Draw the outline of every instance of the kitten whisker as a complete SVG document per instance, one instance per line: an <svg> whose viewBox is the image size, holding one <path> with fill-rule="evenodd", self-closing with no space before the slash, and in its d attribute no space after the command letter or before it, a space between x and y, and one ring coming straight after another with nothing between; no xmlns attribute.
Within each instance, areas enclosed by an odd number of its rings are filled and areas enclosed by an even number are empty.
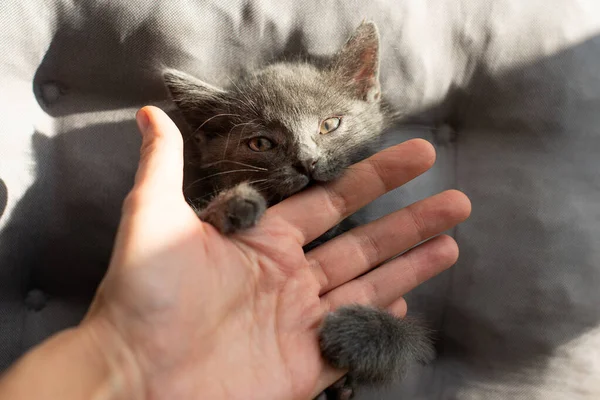
<svg viewBox="0 0 600 400"><path fill-rule="evenodd" d="M229 131L227 135L227 139L225 145L225 147L223 153L223 159L225 159L226 154L230 138L231 134L233 130L234 129L239 126L245 125L247 123L241 123L237 124L234 124Z"/></svg>
<svg viewBox="0 0 600 400"><path fill-rule="evenodd" d="M219 172L196 180L190 183L184 190L186 190L200 182L213 177L222 175L227 174L239 172L253 172L257 173L263 171L258 171L254 169L238 169L236 170L232 170Z"/></svg>
<svg viewBox="0 0 600 400"><path fill-rule="evenodd" d="M231 160L223 159L225 160L222 160L210 163L198 165L198 167L203 168L208 168L221 163L230 163L247 167L257 169L255 170L264 171L268 171L268 169L245 163Z"/></svg>
<svg viewBox="0 0 600 400"><path fill-rule="evenodd" d="M225 116L234 116L241 117L240 115L231 113L222 113L213 116L205 120L199 127L194 130L188 139L188 140L194 136L198 131L200 131L203 126L210 121L218 117Z"/></svg>
<svg viewBox="0 0 600 400"><path fill-rule="evenodd" d="M250 111L254 111L254 113L258 113L256 105L252 99L246 94L240 88L235 82L232 78L227 75L226 76L227 78L233 86L237 89L238 93L242 96L244 100L240 99L238 99L241 103L247 107Z"/></svg>
<svg viewBox="0 0 600 400"><path fill-rule="evenodd" d="M269 179L258 179L260 180L249 181L246 183L250 185L259 183L263 183L269 181Z"/></svg>
<svg viewBox="0 0 600 400"><path fill-rule="evenodd" d="M241 140L244 134L244 132L247 126L254 123L255 120L256 122L256 119L254 119L244 124L244 126L241 131L240 134L239 136L238 134L238 141L236 147L235 154L237 155L238 150L241 143Z"/></svg>
<svg viewBox="0 0 600 400"><path fill-rule="evenodd" d="M257 189L262 190L268 190L274 187L277 182L273 179L264 179L263 182L253 182L258 185L256 185Z"/></svg>
<svg viewBox="0 0 600 400"><path fill-rule="evenodd" d="M241 140L241 136L246 126L250 124L256 120L251 120L253 121L234 124L228 133L224 151L223 154L223 158L225 158L227 149L228 147L230 136L232 132L236 127L243 126L242 132L238 137L238 144L236 148L236 153L239 146L239 144Z"/></svg>

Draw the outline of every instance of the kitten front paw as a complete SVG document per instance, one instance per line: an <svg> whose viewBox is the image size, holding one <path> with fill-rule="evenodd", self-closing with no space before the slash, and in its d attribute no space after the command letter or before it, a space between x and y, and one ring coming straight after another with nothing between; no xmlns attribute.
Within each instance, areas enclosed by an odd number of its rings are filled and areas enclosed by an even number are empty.
<svg viewBox="0 0 600 400"><path fill-rule="evenodd" d="M242 183L231 189L226 190L222 192L209 203L209 205L198 213L199 217L204 221L211 224L223 234L229 234L251 228L260 220L266 209L266 201L262 195L255 189L246 183Z"/></svg>

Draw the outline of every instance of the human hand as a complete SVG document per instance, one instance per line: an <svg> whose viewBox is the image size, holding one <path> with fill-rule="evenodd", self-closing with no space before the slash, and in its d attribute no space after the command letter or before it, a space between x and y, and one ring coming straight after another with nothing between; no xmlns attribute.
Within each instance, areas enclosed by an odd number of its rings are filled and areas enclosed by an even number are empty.
<svg viewBox="0 0 600 400"><path fill-rule="evenodd" d="M129 360L121 364L135 380L129 387L147 398L311 398L339 378L341 372L332 370L321 360L317 338L318 328L326 313L348 303L357 303L387 308L400 317L406 313L406 304L401 296L454 263L459 255L455 242L449 236L439 236L386 263L392 257L464 220L470 212L470 203L461 192L449 191L423 200L372 223L349 232L306 254L301 247L350 214L382 194L403 184L427 170L433 163L435 156L431 145L421 140L413 140L384 151L365 161L335 182L311 188L269 209L257 227L244 233L224 238L211 226L200 221L185 201L182 192L182 138L176 127L162 111L146 106L138 115L144 140L135 186L125 201L122 219L110 267L83 326L93 332L100 346L118 346L120 350L111 352Z"/></svg>
<svg viewBox="0 0 600 400"><path fill-rule="evenodd" d="M430 144L421 140L412 140L382 152L361 163L335 182L315 186L286 200L268 210L258 225L250 231L223 238L213 227L200 221L182 196L182 138L173 122L160 110L149 106L137 113L144 139L135 185L126 200L110 266L87 315L78 328L59 333L29 353L0 381L0 394L9 398L32 398L43 392L45 398L162 399L226 398L305 399L313 397L344 374L327 366L319 354L318 328L326 313L351 302L385 308L400 317L407 311L402 295L454 263L459 252L452 238L440 235L388 262L394 256L466 219L471 209L468 199L458 191L447 191L414 204L367 225L352 230L304 255L301 247L362 206L428 170L436 157Z"/></svg>

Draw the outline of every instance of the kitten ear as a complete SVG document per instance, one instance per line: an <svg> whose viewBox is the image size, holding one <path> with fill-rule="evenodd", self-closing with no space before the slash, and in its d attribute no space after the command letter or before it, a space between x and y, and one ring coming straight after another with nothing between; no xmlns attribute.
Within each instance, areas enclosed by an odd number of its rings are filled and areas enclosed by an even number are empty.
<svg viewBox="0 0 600 400"><path fill-rule="evenodd" d="M213 115L226 104L226 91L220 89L190 75L175 69L167 69L163 71L163 78L166 86L170 93L172 99L183 115L187 122L192 128L196 128L206 121L207 116Z"/></svg>
<svg viewBox="0 0 600 400"><path fill-rule="evenodd" d="M377 102L380 98L379 69L379 34L376 25L372 22L364 21L355 31L338 54L334 58L331 64L331 69L343 83L351 88L359 98L369 102Z"/></svg>

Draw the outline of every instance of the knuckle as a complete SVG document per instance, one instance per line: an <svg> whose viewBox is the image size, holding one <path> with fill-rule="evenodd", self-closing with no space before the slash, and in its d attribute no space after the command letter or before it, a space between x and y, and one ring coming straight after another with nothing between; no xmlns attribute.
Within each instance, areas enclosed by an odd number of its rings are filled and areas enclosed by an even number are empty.
<svg viewBox="0 0 600 400"><path fill-rule="evenodd" d="M374 173L377 178L378 183L381 187L383 192L386 193L390 191L395 188L388 182L387 176L388 178L388 170L383 164L383 163L376 159L371 159L369 163Z"/></svg>
<svg viewBox="0 0 600 400"><path fill-rule="evenodd" d="M336 214L340 217L344 216L348 211L348 200L343 194L332 188L327 186L323 186L324 191L325 190L328 207Z"/></svg>
<svg viewBox="0 0 600 400"><path fill-rule="evenodd" d="M370 305L377 303L377 289L374 283L370 279L364 278L359 278L358 282L359 284L359 289L357 292L357 300L359 304Z"/></svg>
<svg viewBox="0 0 600 400"><path fill-rule="evenodd" d="M417 286L422 283L419 265L418 261L415 258L415 252L411 251L403 255L403 261L405 265L405 270L410 271L409 275L410 279L410 286L413 288Z"/></svg>
<svg viewBox="0 0 600 400"><path fill-rule="evenodd" d="M309 261L310 270L312 270L316 278L318 283L321 288L328 288L331 281L330 277L328 275L326 268L323 268L323 266L319 260L314 258Z"/></svg>
<svg viewBox="0 0 600 400"><path fill-rule="evenodd" d="M427 231L427 225L423 216L419 209L416 206L412 205L406 208L407 212L409 213L411 222L414 228L415 233L418 238L419 243L420 242L428 238Z"/></svg>
<svg viewBox="0 0 600 400"><path fill-rule="evenodd" d="M376 242L370 235L365 233L361 234L354 234L355 237L358 244L359 253L360 257L364 259L364 263L368 266L372 266L378 263L381 255L381 250L379 246Z"/></svg>
<svg viewBox="0 0 600 400"><path fill-rule="evenodd" d="M123 214L128 214L140 208L142 201L139 191L135 190L130 191L123 201L121 210Z"/></svg>

